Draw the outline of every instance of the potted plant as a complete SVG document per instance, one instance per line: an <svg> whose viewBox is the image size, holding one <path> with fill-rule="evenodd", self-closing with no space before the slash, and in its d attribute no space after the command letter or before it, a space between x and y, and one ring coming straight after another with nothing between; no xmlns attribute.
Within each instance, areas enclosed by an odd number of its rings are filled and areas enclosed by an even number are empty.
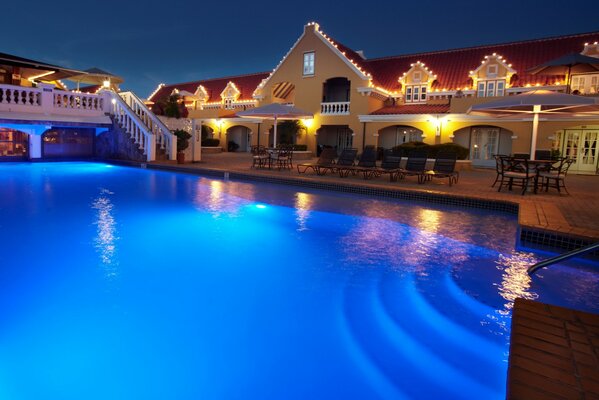
<svg viewBox="0 0 599 400"><path fill-rule="evenodd" d="M183 130L179 129L172 133L177 137L177 163L182 165L185 161L185 155L184 151L189 147L189 139L191 138L191 134Z"/></svg>

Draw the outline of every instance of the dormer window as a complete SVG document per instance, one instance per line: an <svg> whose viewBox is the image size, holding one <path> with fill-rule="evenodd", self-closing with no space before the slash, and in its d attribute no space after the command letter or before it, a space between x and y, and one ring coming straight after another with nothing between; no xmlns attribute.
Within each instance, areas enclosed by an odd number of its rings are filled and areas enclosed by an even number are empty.
<svg viewBox="0 0 599 400"><path fill-rule="evenodd" d="M477 88L477 97L484 97L505 96L505 80L482 80L478 81Z"/></svg>
<svg viewBox="0 0 599 400"><path fill-rule="evenodd" d="M405 89L405 102L410 103L425 102L427 94L427 85L407 85Z"/></svg>
<svg viewBox="0 0 599 400"><path fill-rule="evenodd" d="M404 98L404 103L422 103L427 101L427 94L428 90L436 78L436 75L423 63L419 61L410 65L412 67L401 76L398 81L403 86Z"/></svg>
<svg viewBox="0 0 599 400"><path fill-rule="evenodd" d="M303 75L306 76L312 76L314 75L315 67L315 53L313 52L306 52L305 54L304 52L303 67Z"/></svg>

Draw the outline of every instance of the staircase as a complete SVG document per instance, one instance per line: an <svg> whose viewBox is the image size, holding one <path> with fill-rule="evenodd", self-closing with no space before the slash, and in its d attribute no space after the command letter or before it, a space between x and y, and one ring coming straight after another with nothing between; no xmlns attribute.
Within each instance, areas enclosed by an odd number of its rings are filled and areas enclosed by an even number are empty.
<svg viewBox="0 0 599 400"><path fill-rule="evenodd" d="M160 158L160 154L166 154L167 158L171 160L176 159L176 139L170 130L151 111L134 93L130 92L108 92L112 103L111 112L117 124L126 132L145 155L147 161L154 161Z"/></svg>

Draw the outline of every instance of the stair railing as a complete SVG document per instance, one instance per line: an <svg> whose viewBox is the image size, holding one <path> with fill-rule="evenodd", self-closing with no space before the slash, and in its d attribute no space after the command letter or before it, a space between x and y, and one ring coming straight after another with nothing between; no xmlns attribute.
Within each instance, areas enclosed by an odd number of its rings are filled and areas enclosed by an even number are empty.
<svg viewBox="0 0 599 400"><path fill-rule="evenodd" d="M127 105L156 137L156 142L166 153L169 159L172 160L176 159L176 139L172 133L164 123L132 92L120 92L119 95Z"/></svg>
<svg viewBox="0 0 599 400"><path fill-rule="evenodd" d="M599 249L599 242L580 248L573 250L537 263L531 266L527 270L528 274L531 275L535 273L539 269L562 261L597 250Z"/></svg>
<svg viewBox="0 0 599 400"><path fill-rule="evenodd" d="M109 90L111 105L111 112L117 124L130 136L143 152L146 156L146 161L154 161L156 158L156 136L141 119L127 104L119 95Z"/></svg>

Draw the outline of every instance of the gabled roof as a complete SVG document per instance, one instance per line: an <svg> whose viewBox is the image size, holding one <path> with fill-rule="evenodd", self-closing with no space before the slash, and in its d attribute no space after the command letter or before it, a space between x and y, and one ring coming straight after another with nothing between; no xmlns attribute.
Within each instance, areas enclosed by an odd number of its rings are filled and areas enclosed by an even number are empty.
<svg viewBox="0 0 599 400"><path fill-rule="evenodd" d="M165 85L161 87L152 95L147 100L157 102L167 100L174 89L183 90L193 93L195 93L200 84L204 87L209 96L208 102L217 102L221 101L220 95L227 86L229 82L233 82L240 92L239 100L252 100L252 94L262 80L268 77L268 73L256 73L244 75L232 76L221 78L203 80Z"/></svg>
<svg viewBox="0 0 599 400"><path fill-rule="evenodd" d="M400 89L398 78L406 71L410 70L410 64L419 61L424 63L437 74L437 88L451 90L462 89L469 84L469 72L477 68L486 56L496 53L504 58L516 72L515 80L511 83L515 86L554 84L557 79L563 81L564 76L527 75L526 70L537 65L571 52L578 52L582 51L586 42L594 42L599 40L599 32L580 34L525 41L432 52L403 55L366 60L362 62L365 69L373 75L373 83L389 91L396 91Z"/></svg>

